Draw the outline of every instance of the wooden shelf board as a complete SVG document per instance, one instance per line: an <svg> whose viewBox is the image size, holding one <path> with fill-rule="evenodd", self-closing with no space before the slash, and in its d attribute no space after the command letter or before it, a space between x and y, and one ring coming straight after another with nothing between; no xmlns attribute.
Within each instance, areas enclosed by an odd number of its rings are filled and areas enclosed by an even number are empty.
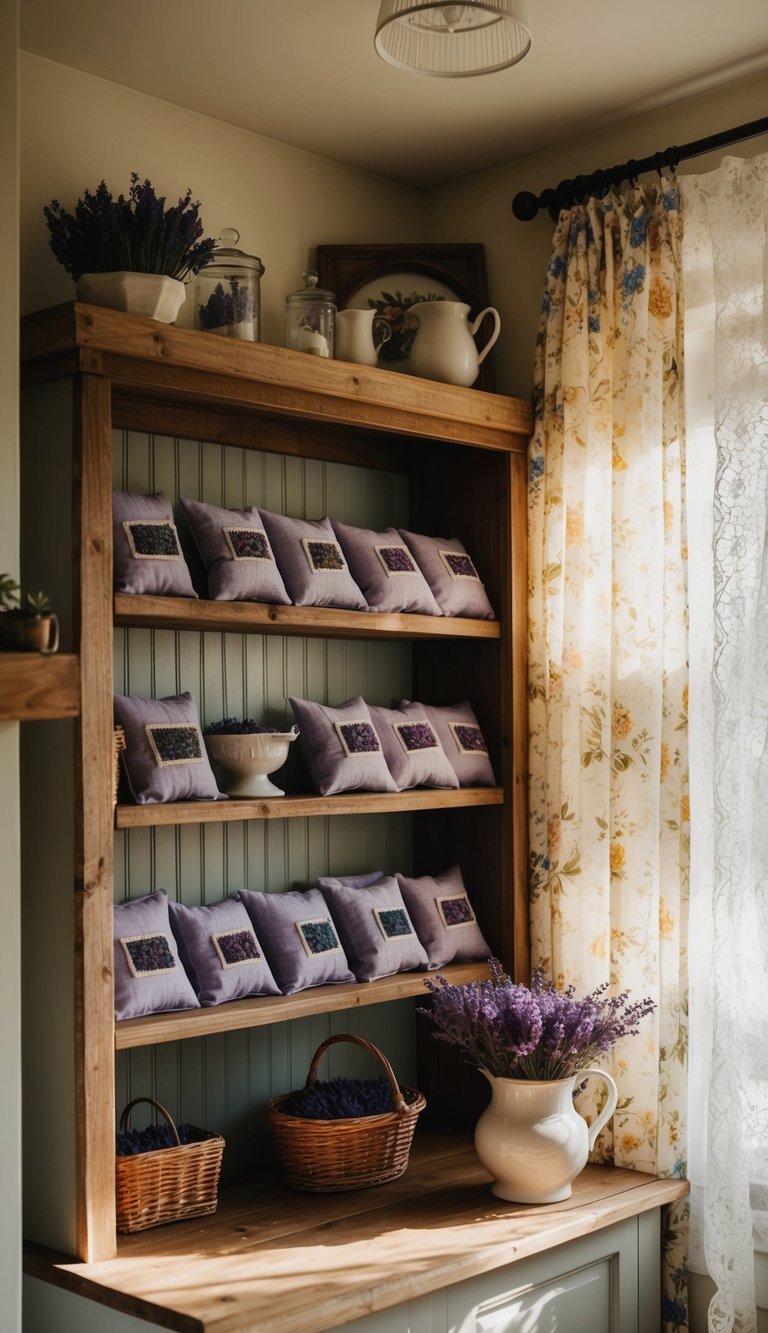
<svg viewBox="0 0 768 1333"><path fill-rule="evenodd" d="M80 706L80 673L78 656L71 654L59 653L47 655L31 652L13 653L0 651L0 721L21 721L77 717Z"/></svg>
<svg viewBox="0 0 768 1333"><path fill-rule="evenodd" d="M335 608L273 605L253 602L234 602L144 595L116 594L114 606L115 625L158 629L207 630L226 632L266 632L287 635L368 638L467 638L500 640L501 630L499 621L452 617L348 611Z"/></svg>
<svg viewBox="0 0 768 1333"><path fill-rule="evenodd" d="M688 1183L610 1167L588 1166L574 1183L572 1198L549 1206L521 1206L492 1196L489 1176L477 1159L467 1134L418 1127L405 1176L371 1190L316 1196L291 1190L278 1179L246 1181L222 1192L217 1214L119 1238L116 1258L90 1264L78 1263L33 1245L25 1249L25 1271L104 1305L183 1333L318 1333L543 1252L688 1195Z"/></svg>
<svg viewBox="0 0 768 1333"><path fill-rule="evenodd" d="M500 805L504 802L503 789L494 787L466 787L457 789L437 789L419 788L397 793L355 792L325 797L310 794L292 795L262 799L238 799L215 801L170 802L161 804L119 804L116 811L116 828L127 828L151 826L230 822L255 819L277 819L348 815L360 815Z"/></svg>
<svg viewBox="0 0 768 1333"><path fill-rule="evenodd" d="M115 1026L115 1049L127 1049L261 1026L322 1013L335 1012L412 997L427 998L425 978L432 975L424 972L407 972L368 983L348 983L320 986L289 995L255 997L201 1009L155 1014L140 1018L120 1021ZM489 973L486 963L452 964L439 972L454 984L488 979Z"/></svg>
<svg viewBox="0 0 768 1333"><path fill-rule="evenodd" d="M93 306L73 303L24 317L22 324L22 359L26 383L61 373L62 363L71 368L72 358L80 369L109 376L123 395L136 392L143 396L154 393L169 402L194 403L329 423L390 435L453 441L467 446L512 452L524 450L533 425L530 402L334 360L329 361L267 344L239 342ZM259 447L256 437L250 447Z"/></svg>

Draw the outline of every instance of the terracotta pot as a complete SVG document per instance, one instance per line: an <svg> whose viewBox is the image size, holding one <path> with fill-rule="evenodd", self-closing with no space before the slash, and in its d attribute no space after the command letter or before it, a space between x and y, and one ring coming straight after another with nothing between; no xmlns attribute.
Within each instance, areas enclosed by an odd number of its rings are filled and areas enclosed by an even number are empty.
<svg viewBox="0 0 768 1333"><path fill-rule="evenodd" d="M9 651L35 651L46 654L57 652L59 643L59 623L56 614L18 614L14 612L6 612L0 615L0 648Z"/></svg>

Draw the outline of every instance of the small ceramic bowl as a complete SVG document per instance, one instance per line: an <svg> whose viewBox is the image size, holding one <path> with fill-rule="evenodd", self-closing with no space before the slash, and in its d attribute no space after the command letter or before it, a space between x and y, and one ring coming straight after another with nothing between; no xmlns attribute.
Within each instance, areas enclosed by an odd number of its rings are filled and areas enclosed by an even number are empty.
<svg viewBox="0 0 768 1333"><path fill-rule="evenodd" d="M282 796L284 792L268 780L268 775L280 768L287 759L289 745L298 737L298 731L294 729L285 733L270 732L256 733L207 735L205 738L212 757L224 770L227 776L225 787L227 795L237 798L252 798Z"/></svg>

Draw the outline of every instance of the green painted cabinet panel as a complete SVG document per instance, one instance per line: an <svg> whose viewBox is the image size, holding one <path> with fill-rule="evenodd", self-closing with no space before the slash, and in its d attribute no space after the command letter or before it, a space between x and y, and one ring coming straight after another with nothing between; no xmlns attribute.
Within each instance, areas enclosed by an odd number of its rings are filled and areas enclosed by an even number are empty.
<svg viewBox="0 0 768 1333"><path fill-rule="evenodd" d="M345 1325L343 1333L658 1333L660 1321L659 1238L659 1210L656 1209L527 1259Z"/></svg>

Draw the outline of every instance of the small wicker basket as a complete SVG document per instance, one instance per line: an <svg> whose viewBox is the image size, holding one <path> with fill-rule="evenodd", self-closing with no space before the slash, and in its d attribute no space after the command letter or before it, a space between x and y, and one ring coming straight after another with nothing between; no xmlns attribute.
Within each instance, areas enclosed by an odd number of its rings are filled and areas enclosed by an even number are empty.
<svg viewBox="0 0 768 1333"><path fill-rule="evenodd" d="M169 1222L215 1213L217 1206L217 1189L224 1144L223 1137L204 1130L195 1130L195 1141L181 1145L174 1120L163 1106L151 1098L138 1098L126 1105L120 1120L120 1133L125 1131L131 1111L139 1103L148 1102L164 1117L174 1137L176 1146L133 1155L116 1157L116 1226L119 1233L136 1232Z"/></svg>
<svg viewBox="0 0 768 1333"><path fill-rule="evenodd" d="M319 1061L329 1046L341 1041L353 1042L374 1056L382 1066L392 1088L394 1108L391 1112L349 1119L317 1120L292 1116L281 1109L292 1094L272 1098L266 1103L265 1114L274 1135L286 1182L295 1188L313 1192L338 1192L369 1187L395 1179L406 1172L411 1144L418 1116L427 1103L418 1090L399 1087L391 1066L380 1050L366 1039L350 1034L337 1034L326 1039L318 1048L312 1060L306 1082L308 1088L315 1086Z"/></svg>

